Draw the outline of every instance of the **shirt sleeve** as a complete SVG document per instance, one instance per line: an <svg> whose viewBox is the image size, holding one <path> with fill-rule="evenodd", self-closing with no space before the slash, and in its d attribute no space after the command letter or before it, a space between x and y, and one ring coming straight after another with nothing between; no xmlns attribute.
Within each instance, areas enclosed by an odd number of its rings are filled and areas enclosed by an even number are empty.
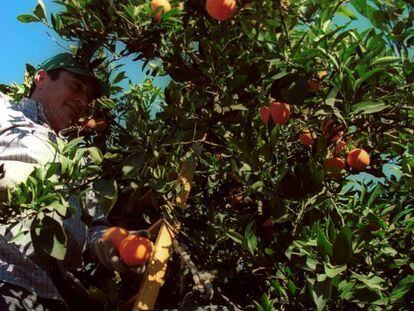
<svg viewBox="0 0 414 311"><path fill-rule="evenodd" d="M0 180L0 200L5 197L8 188L12 187L26 180L28 176L36 166L42 165L55 159L56 153L51 143L55 137L49 128L40 125L33 122L24 116L20 111L12 109L10 102L6 101L4 97L0 97L0 163L3 167L4 176Z"/></svg>
<svg viewBox="0 0 414 311"><path fill-rule="evenodd" d="M102 238L104 233L110 226L109 222L104 214L102 209L98 202L98 200L95 195L92 188L87 190L85 200L85 206L89 214L93 219L90 227L88 231L87 250L92 256L92 257L96 259L98 258L96 254L95 247L97 241Z"/></svg>

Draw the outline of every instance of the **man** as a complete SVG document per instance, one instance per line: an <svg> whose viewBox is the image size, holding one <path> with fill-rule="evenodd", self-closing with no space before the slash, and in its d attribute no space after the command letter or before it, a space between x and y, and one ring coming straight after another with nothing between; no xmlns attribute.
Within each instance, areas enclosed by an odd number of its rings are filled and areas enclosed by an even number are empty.
<svg viewBox="0 0 414 311"><path fill-rule="evenodd" d="M55 142L58 133L72 125L88 112L90 102L105 93L106 88L104 83L95 77L93 73L73 55L69 53L64 53L55 56L40 65L34 77L30 97L17 104L12 103L0 93L0 165L3 171L0 181L0 202L5 200L8 189L25 180L35 167L54 160L55 151L48 142ZM63 310L68 307L64 300L65 292L57 286L57 282L70 283L79 293L86 292L70 272L80 268L82 264L82 252L89 247L94 255L105 267L123 272L130 271L120 260L113 246L109 241L103 242L100 238L108 226L105 219L96 207L96 203L92 197L91 201L95 208L95 218L94 227L90 231L81 220L81 211L63 223L68 237L68 251L64 262L58 262L52 267L43 267L37 262L32 247L22 249L9 242L12 233L0 234L0 310ZM137 267L134 272L142 272L145 267Z"/></svg>

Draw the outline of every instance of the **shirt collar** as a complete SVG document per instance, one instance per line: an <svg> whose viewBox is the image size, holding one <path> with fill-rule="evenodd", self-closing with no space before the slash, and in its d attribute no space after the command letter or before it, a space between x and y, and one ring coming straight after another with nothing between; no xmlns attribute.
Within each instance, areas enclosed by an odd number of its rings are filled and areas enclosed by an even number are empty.
<svg viewBox="0 0 414 311"><path fill-rule="evenodd" d="M40 124L45 124L49 125L49 124L46 117L44 112L43 105L40 103L32 99L28 98L25 98L20 101L19 105L22 112L26 117L30 119L34 122Z"/></svg>
<svg viewBox="0 0 414 311"><path fill-rule="evenodd" d="M50 125L45 115L43 106L41 103L29 98L24 98L19 102L20 110L25 116L34 122L41 125L47 125L50 129ZM64 139L70 136L74 136L75 135L79 137L80 127L75 125L59 131L58 136L63 139Z"/></svg>

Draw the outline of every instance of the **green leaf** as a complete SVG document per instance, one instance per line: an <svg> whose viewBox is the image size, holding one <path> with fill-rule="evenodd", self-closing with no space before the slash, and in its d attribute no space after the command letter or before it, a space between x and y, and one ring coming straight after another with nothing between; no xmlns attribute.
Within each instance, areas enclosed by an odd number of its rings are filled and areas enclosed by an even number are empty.
<svg viewBox="0 0 414 311"><path fill-rule="evenodd" d="M341 70L341 67L338 62L338 56L334 53L330 53L321 47L319 46L318 45L317 49L322 52L325 56L329 58L338 70Z"/></svg>
<svg viewBox="0 0 414 311"><path fill-rule="evenodd" d="M63 204L57 200L45 207L47 208L53 211L53 210L57 212L61 217L66 217L68 214L68 206L67 204Z"/></svg>
<svg viewBox="0 0 414 311"><path fill-rule="evenodd" d="M337 13L337 14L341 15L352 20L356 20L357 18L357 16L344 4L343 4L338 8Z"/></svg>
<svg viewBox="0 0 414 311"><path fill-rule="evenodd" d="M324 270L326 275L330 278L334 278L338 275L347 270L347 265L343 265L333 266L328 263L327 265L325 262L324 266Z"/></svg>
<svg viewBox="0 0 414 311"><path fill-rule="evenodd" d="M325 274L318 274L317 277L316 281L317 280L319 282L323 282L329 277Z"/></svg>
<svg viewBox="0 0 414 311"><path fill-rule="evenodd" d="M51 14L51 20L53 29L58 33L60 32L62 27L63 27L61 18L60 17L58 14L54 15L55 14Z"/></svg>
<svg viewBox="0 0 414 311"><path fill-rule="evenodd" d="M339 264L345 264L350 261L352 254L352 235L351 231L348 226L345 226L339 233L337 236L333 245L333 262Z"/></svg>
<svg viewBox="0 0 414 311"><path fill-rule="evenodd" d="M316 258L316 257L312 255L308 255L308 256L302 258L297 261L296 265L302 269L306 271L315 271L319 262ZM304 259L306 260L303 260Z"/></svg>
<svg viewBox="0 0 414 311"><path fill-rule="evenodd" d="M367 286L370 290L377 291L381 291L383 288L384 279L372 274L368 275L362 275L352 272L352 277L358 280Z"/></svg>
<svg viewBox="0 0 414 311"><path fill-rule="evenodd" d="M30 231L25 227L30 225L30 221L26 222L27 221L20 221L11 228L10 231L12 238L7 242L12 243L13 243L19 246L22 246L27 247L25 246L31 243L30 235ZM5 235L5 231L0 234ZM2 227L2 229L7 229L4 227Z"/></svg>
<svg viewBox="0 0 414 311"><path fill-rule="evenodd" d="M120 82L125 79L125 71L121 71L123 72L118 73L112 81L111 85L112 84L116 84Z"/></svg>
<svg viewBox="0 0 414 311"><path fill-rule="evenodd" d="M64 175L68 174L68 170L69 171L71 166L71 162L67 157L61 156L60 155L59 160L61 167L61 173Z"/></svg>
<svg viewBox="0 0 414 311"><path fill-rule="evenodd" d="M251 254L255 254L254 253L257 249L257 238L252 228L254 224L253 222L246 227L245 232L245 238L247 246L247 247Z"/></svg>
<svg viewBox="0 0 414 311"><path fill-rule="evenodd" d="M367 207L371 207L374 202L383 192L381 184L378 184L374 190L371 194L369 198L367 203Z"/></svg>
<svg viewBox="0 0 414 311"><path fill-rule="evenodd" d="M252 26L251 22L245 19L241 19L240 22L241 28L242 30L246 35L249 39L253 40L256 36L257 32L255 28Z"/></svg>
<svg viewBox="0 0 414 311"><path fill-rule="evenodd" d="M379 112L387 108L388 107L384 102L378 101L363 101L353 105L352 109L352 113L353 115L364 114L371 114Z"/></svg>
<svg viewBox="0 0 414 311"><path fill-rule="evenodd" d="M105 108L111 109L115 109L116 106L114 101L110 99L106 98L99 98L97 102Z"/></svg>
<svg viewBox="0 0 414 311"><path fill-rule="evenodd" d="M263 192L264 185L263 181L258 181L256 182L250 186L251 190L254 192Z"/></svg>
<svg viewBox="0 0 414 311"><path fill-rule="evenodd" d="M102 163L103 159L103 155L100 149L96 147L90 147L86 150L88 150L89 155L92 160L96 165L100 165Z"/></svg>
<svg viewBox="0 0 414 311"><path fill-rule="evenodd" d="M236 232L232 231L229 231L225 233L226 235L227 236L237 243L238 244L242 245L244 240L244 237L240 234Z"/></svg>
<svg viewBox="0 0 414 311"><path fill-rule="evenodd" d="M9 240L8 243L12 243L19 246L26 246L31 243L30 232L28 231L21 231L14 235L13 235L12 239Z"/></svg>
<svg viewBox="0 0 414 311"><path fill-rule="evenodd" d="M24 14L17 16L17 18L20 22L24 23L39 22L40 22L40 19L38 17L28 14Z"/></svg>
<svg viewBox="0 0 414 311"><path fill-rule="evenodd" d="M407 208L407 209L402 211L395 216L394 218L394 222L400 221L404 216L409 214L414 213L414 208Z"/></svg>
<svg viewBox="0 0 414 311"><path fill-rule="evenodd" d="M367 72L364 72L360 78L356 80L355 87L356 88L360 87L362 84L362 83L381 72L382 74L384 71L384 69L382 68L378 68L371 70Z"/></svg>
<svg viewBox="0 0 414 311"><path fill-rule="evenodd" d="M414 275L411 275L404 278L397 283L393 289L391 293L389 298L393 303L403 298L410 290L414 288Z"/></svg>
<svg viewBox="0 0 414 311"><path fill-rule="evenodd" d="M289 280L287 286L288 284L288 288L292 295L294 296L296 295L296 291L297 289L293 281Z"/></svg>
<svg viewBox="0 0 414 311"><path fill-rule="evenodd" d="M328 278L321 282L314 280L312 280L308 279L308 281L311 285L311 291L312 297L318 311L324 310L330 298L331 294L331 285L332 287L331 279Z"/></svg>
<svg viewBox="0 0 414 311"><path fill-rule="evenodd" d="M393 56L385 56L387 57L382 57L375 60L372 64L372 66L382 65L386 65L394 63L398 61L401 61L401 58Z"/></svg>
<svg viewBox="0 0 414 311"><path fill-rule="evenodd" d="M231 110L238 111L246 111L249 109L247 108L242 104L234 104L236 105L231 105L230 108Z"/></svg>
<svg viewBox="0 0 414 311"><path fill-rule="evenodd" d="M36 252L45 253L50 256L59 260L63 260L65 257L67 249L66 248L67 239L63 227L59 222L52 218L48 216L44 216L43 218L38 217L32 222L31 229L31 236L33 243L34 248Z"/></svg>
<svg viewBox="0 0 414 311"><path fill-rule="evenodd" d="M116 180L101 180L99 181L95 181L93 184L93 188L95 191L100 205L103 209L105 215L107 215L112 208L116 201L118 192L118 188L117 185Z"/></svg>
<svg viewBox="0 0 414 311"><path fill-rule="evenodd" d="M125 163L122 168L122 173L124 178L134 178L137 174L140 169L145 162L146 157L146 153L145 152L141 152L137 154L136 154L132 157L128 159Z"/></svg>
<svg viewBox="0 0 414 311"><path fill-rule="evenodd" d="M319 231L317 239L317 243L318 249L322 256L327 256L332 257L333 254L332 245L328 240L325 235L322 231Z"/></svg>
<svg viewBox="0 0 414 311"><path fill-rule="evenodd" d="M46 8L44 4L43 0L37 0L38 4L38 7L39 5L44 13L46 12Z"/></svg>
<svg viewBox="0 0 414 311"><path fill-rule="evenodd" d="M338 290L340 294L340 298L345 300L349 300L353 297L355 285L356 282L354 281L349 282L345 280L342 280L338 285Z"/></svg>
<svg viewBox="0 0 414 311"><path fill-rule="evenodd" d="M37 0L39 1L39 4L37 4L34 11L33 10L34 15L40 19L40 20L45 19L45 11L43 3L42 4L42 5L40 4L41 0Z"/></svg>
<svg viewBox="0 0 414 311"><path fill-rule="evenodd" d="M270 311L274 310L274 304L273 302L267 294L268 293L264 293L262 296L261 300L261 304L260 305L256 303L256 305L260 311Z"/></svg>
<svg viewBox="0 0 414 311"><path fill-rule="evenodd" d="M352 0L351 3L354 7L361 15L366 16L367 16L367 1L365 0Z"/></svg>

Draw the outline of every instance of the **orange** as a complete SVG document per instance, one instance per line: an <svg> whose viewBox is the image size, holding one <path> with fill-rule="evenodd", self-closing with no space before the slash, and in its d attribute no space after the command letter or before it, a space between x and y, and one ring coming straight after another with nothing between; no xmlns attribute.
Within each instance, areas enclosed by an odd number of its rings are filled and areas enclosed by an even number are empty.
<svg viewBox="0 0 414 311"><path fill-rule="evenodd" d="M122 241L129 236L129 234L127 230L121 227L114 226L107 229L103 235L102 240L104 241L108 240L112 242L118 251Z"/></svg>
<svg viewBox="0 0 414 311"><path fill-rule="evenodd" d="M171 10L171 6L168 0L151 0L151 9L155 19L159 21L161 19L161 15L164 13L166 13Z"/></svg>
<svg viewBox="0 0 414 311"><path fill-rule="evenodd" d="M268 218L262 223L262 227L264 227L264 228L273 226L273 221L269 218Z"/></svg>
<svg viewBox="0 0 414 311"><path fill-rule="evenodd" d="M341 158L337 157L333 157L335 158L330 158L325 161L324 166L325 175L336 178L341 178L342 176L342 171L346 169L345 161Z"/></svg>
<svg viewBox="0 0 414 311"><path fill-rule="evenodd" d="M152 250L151 242L147 238L136 235L131 235L124 239L121 244L119 250L120 255L122 260L126 265L131 266L140 265L144 264L149 260Z"/></svg>
<svg viewBox="0 0 414 311"><path fill-rule="evenodd" d="M229 19L233 16L237 8L237 4L236 0L207 0L206 3L206 9L208 14L214 19L221 21Z"/></svg>
<svg viewBox="0 0 414 311"><path fill-rule="evenodd" d="M314 143L311 132L307 129L306 129L302 131L299 136L300 141L303 145L312 146Z"/></svg>
<svg viewBox="0 0 414 311"><path fill-rule="evenodd" d="M356 148L349 152L347 156L347 162L350 167L356 170L362 170L366 168L370 163L370 157L368 153L363 149L359 148Z"/></svg>
<svg viewBox="0 0 414 311"><path fill-rule="evenodd" d="M92 119L87 119L83 124L84 127L89 130L101 131L105 129L107 126L106 120L102 118L96 118L98 119L90 118Z"/></svg>
<svg viewBox="0 0 414 311"><path fill-rule="evenodd" d="M335 146L334 151L334 155L339 155L345 152L347 147L346 143L342 140L338 140Z"/></svg>
<svg viewBox="0 0 414 311"><path fill-rule="evenodd" d="M259 112L262 119L265 124L267 124L269 120L270 114L269 108L264 106L262 107L261 107Z"/></svg>
<svg viewBox="0 0 414 311"><path fill-rule="evenodd" d="M275 124L279 124L281 125L285 124L289 121L290 115L290 106L286 103L274 101L271 101L270 106L270 113L273 120Z"/></svg>

